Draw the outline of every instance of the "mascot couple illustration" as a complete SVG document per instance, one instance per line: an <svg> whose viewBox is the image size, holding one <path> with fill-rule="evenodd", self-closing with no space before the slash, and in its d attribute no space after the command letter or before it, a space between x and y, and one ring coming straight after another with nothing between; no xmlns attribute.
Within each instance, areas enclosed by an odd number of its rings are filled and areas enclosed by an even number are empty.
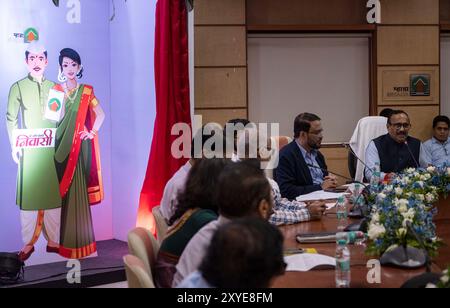
<svg viewBox="0 0 450 308"><path fill-rule="evenodd" d="M92 86L79 83L84 71L80 55L74 49L66 48L59 53L59 65L58 84L46 79L45 74L48 63L48 52L39 42L34 42L29 45L24 58L29 74L23 79L13 84L10 90L6 118L7 129L11 144L12 156L18 167L16 202L20 209L20 216L24 246L19 253L19 258L24 262L34 253L34 246L42 232L48 241L47 252L59 254L67 259L81 259L96 252L96 243L90 206L101 202L103 198L103 190L98 139L98 132L103 123L105 115L95 96ZM41 142L36 136L46 136L48 142ZM15 139L18 134L21 140Z"/></svg>

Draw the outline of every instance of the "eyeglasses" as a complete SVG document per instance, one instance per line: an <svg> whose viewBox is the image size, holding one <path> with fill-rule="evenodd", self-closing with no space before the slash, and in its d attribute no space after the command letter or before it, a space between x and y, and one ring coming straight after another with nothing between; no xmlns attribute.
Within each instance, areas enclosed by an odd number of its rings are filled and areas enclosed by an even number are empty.
<svg viewBox="0 0 450 308"><path fill-rule="evenodd" d="M397 123L393 124L389 124L389 125L394 127L397 130L399 130L403 128L403 129L407 130L411 128L411 124L407 123Z"/></svg>
<svg viewBox="0 0 450 308"><path fill-rule="evenodd" d="M323 131L318 131L320 132L308 132L308 134L315 136L323 136Z"/></svg>

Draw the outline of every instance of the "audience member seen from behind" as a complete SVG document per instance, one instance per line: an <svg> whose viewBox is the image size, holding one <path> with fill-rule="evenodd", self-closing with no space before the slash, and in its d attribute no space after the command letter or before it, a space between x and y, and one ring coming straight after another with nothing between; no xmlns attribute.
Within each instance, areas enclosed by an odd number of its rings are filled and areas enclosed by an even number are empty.
<svg viewBox="0 0 450 308"><path fill-rule="evenodd" d="M392 113L394 110L390 108L386 108L382 110L379 115L382 117L389 118Z"/></svg>
<svg viewBox="0 0 450 308"><path fill-rule="evenodd" d="M215 136L216 133L220 132L220 138L223 138L222 133L222 128L217 124L211 123L203 126L195 135L191 144L191 157L172 177L167 183L164 190L160 205L160 210L168 225L171 218L174 214L176 210L178 202L177 199L178 193L183 190L185 185L188 174L191 169L195 164L197 162L207 155L209 156L216 151L215 145L212 145L211 149L206 149L207 141ZM208 131L212 131L211 135ZM197 144L200 146L195 146Z"/></svg>
<svg viewBox="0 0 450 308"><path fill-rule="evenodd" d="M286 265L283 259L283 237L278 229L263 220L250 217L235 220L219 228L215 234L198 270L187 277L178 287L183 288L205 288L209 287L246 289L261 288L267 288L271 286L274 279L284 273Z"/></svg>
<svg viewBox="0 0 450 308"><path fill-rule="evenodd" d="M225 152L227 156L226 158L230 158L234 162L238 161L237 150L237 142L240 134L251 126L253 127L248 119L230 119L226 124L223 131ZM227 151L231 148L232 146L232 151ZM229 156L227 155L231 155L231 157Z"/></svg>
<svg viewBox="0 0 450 308"><path fill-rule="evenodd" d="M308 221L321 219L326 208L324 201L317 201L305 203L294 200L291 201L286 198L282 198L278 184L273 180L267 177L272 189L272 193L274 197L273 215L270 216L269 222L275 225L288 225ZM247 131L239 136L238 145L238 155L240 160L252 164L257 168L262 168L262 163L266 155L263 154L271 151L271 144L270 139L266 139L265 145L261 140L261 136L256 132ZM257 158L252 158L252 156L256 153ZM262 144L257 144L258 139Z"/></svg>
<svg viewBox="0 0 450 308"><path fill-rule="evenodd" d="M154 276L157 287L163 287L170 288L172 284L173 276L176 271L175 267L184 249L192 237L204 226L210 222L216 220L218 216L218 206L215 197L218 187L218 179L226 164L232 163L224 159L202 159L195 164L189 172L185 188L183 191L178 194L178 205L173 216L169 222L171 226L166 237L162 243L157 258Z"/></svg>
<svg viewBox="0 0 450 308"><path fill-rule="evenodd" d="M219 178L218 184L219 188L216 195L219 208L219 219L211 222L205 226L193 237L184 250L176 267L177 271L173 281L172 286L176 286L185 278L190 274L198 269L201 262L211 241L214 232L222 225L232 220L243 217L256 217L267 221L273 212L273 199L270 186L263 171L250 165L240 162L228 164L224 169Z"/></svg>

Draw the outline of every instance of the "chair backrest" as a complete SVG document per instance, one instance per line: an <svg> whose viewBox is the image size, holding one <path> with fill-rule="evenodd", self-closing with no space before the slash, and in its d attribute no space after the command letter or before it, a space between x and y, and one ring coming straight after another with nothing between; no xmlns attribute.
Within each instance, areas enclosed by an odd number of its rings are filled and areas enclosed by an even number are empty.
<svg viewBox="0 0 450 308"><path fill-rule="evenodd" d="M156 225L157 239L160 244L161 244L165 237L167 233L168 227L168 225L160 210L160 206L158 205L152 209L152 212L155 219Z"/></svg>
<svg viewBox="0 0 450 308"><path fill-rule="evenodd" d="M159 244L153 235L150 231L143 228L137 228L128 233L128 241L129 253L135 256L141 260L150 276L153 277L152 269L154 267L159 249Z"/></svg>
<svg viewBox="0 0 450 308"><path fill-rule="evenodd" d="M361 160L365 161L365 154L367 147L372 140L382 135L387 134L387 118L375 116L376 117L366 117L361 119L358 123L349 144L352 149ZM359 160L357 163L355 175L355 180L360 181L364 181L364 171L365 167Z"/></svg>
<svg viewBox="0 0 450 308"><path fill-rule="evenodd" d="M155 288L154 282L152 278L149 274L143 261L137 257L132 255L127 255L123 257L128 285L129 288Z"/></svg>
<svg viewBox="0 0 450 308"><path fill-rule="evenodd" d="M356 175L356 172L358 160L356 158L351 152L352 151L348 151L348 167L350 175L352 179L355 179Z"/></svg>
<svg viewBox="0 0 450 308"><path fill-rule="evenodd" d="M286 136L275 136L277 137L273 137L273 139L275 142L276 146L279 152L284 146L285 146L289 144L289 143L293 141L294 140L290 137Z"/></svg>
<svg viewBox="0 0 450 308"><path fill-rule="evenodd" d="M274 136L276 137L271 137L272 145L276 146L274 147L275 150L273 155L279 156L279 151L285 146L289 144L293 140L291 137L285 136ZM272 179L273 179L273 169L265 169L265 172L266 176Z"/></svg>

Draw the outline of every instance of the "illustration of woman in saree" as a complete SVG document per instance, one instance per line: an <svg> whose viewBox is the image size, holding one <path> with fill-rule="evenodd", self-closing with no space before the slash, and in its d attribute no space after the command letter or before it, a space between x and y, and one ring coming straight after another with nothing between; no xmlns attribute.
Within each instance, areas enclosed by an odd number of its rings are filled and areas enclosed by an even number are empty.
<svg viewBox="0 0 450 308"><path fill-rule="evenodd" d="M103 123L105 115L94 94L93 88L89 85L79 84L77 80L83 77L83 68L80 56L74 49L66 48L60 51L59 61L60 69L58 80L62 83L54 87L57 90L65 92L65 96L63 116L57 128L55 151L55 163L60 185L59 188L62 199L60 243L59 254L65 258L74 259L79 259L89 256L97 251L92 218L90 206L101 202L103 198L103 190L98 139L97 134Z"/></svg>

